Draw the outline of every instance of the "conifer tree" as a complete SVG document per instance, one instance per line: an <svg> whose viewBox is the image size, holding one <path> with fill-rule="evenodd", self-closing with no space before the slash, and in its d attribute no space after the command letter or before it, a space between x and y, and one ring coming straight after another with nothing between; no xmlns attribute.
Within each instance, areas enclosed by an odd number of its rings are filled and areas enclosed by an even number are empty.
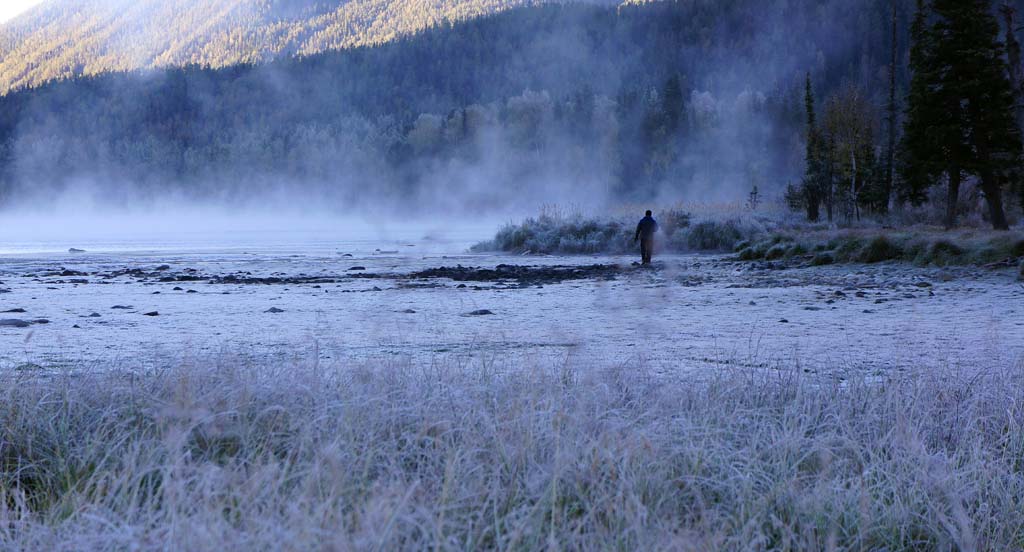
<svg viewBox="0 0 1024 552"><path fill-rule="evenodd" d="M1014 117L1014 105L1003 45L998 38L999 26L991 10L991 0L934 0L928 5L919 0L912 31L911 69L913 74L908 102L907 121L904 131L905 175L911 197L920 201L926 188L944 174L947 181L946 227L953 227L956 222L960 186L965 173L978 178L987 203L989 220L996 229L1008 229L1002 202L1003 189L1018 177L1021 157L1021 136Z"/></svg>
<svg viewBox="0 0 1024 552"><path fill-rule="evenodd" d="M820 219L820 209L823 198L823 180L825 175L821 136L817 126L814 95L810 73L807 73L805 84L806 139L805 174L801 188L803 195L803 203L807 213L808 220L815 222Z"/></svg>

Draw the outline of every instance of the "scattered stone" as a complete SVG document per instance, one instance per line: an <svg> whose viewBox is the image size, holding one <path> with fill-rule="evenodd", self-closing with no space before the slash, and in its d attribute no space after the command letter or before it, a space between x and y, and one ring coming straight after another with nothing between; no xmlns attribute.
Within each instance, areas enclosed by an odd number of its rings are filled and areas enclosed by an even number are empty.
<svg viewBox="0 0 1024 552"><path fill-rule="evenodd" d="M37 319L32 322L35 324L48 324L51 322L47 319Z"/></svg>
<svg viewBox="0 0 1024 552"><path fill-rule="evenodd" d="M87 316L90 318L99 318L102 316L98 313L96 312L94 312Z"/></svg>
<svg viewBox="0 0 1024 552"><path fill-rule="evenodd" d="M382 289L376 286L375 285L372 289L372 291L377 292L383 291Z"/></svg>
<svg viewBox="0 0 1024 552"><path fill-rule="evenodd" d="M152 317L159 316L159 312L157 311L153 311L151 312L145 313L142 315Z"/></svg>
<svg viewBox="0 0 1024 552"><path fill-rule="evenodd" d="M749 305L752 306L756 306L757 304L756 302L751 300L750 302L749 300Z"/></svg>
<svg viewBox="0 0 1024 552"><path fill-rule="evenodd" d="M15 367L15 371L40 371L44 369L43 367L37 364L33 363L24 363Z"/></svg>
<svg viewBox="0 0 1024 552"><path fill-rule="evenodd" d="M68 252L74 254L79 253L83 253L87 252L85 250L72 247L73 248L69 248Z"/></svg>
<svg viewBox="0 0 1024 552"><path fill-rule="evenodd" d="M274 314L286 312L284 310L276 307L271 307L271 308L263 312L267 313L271 313Z"/></svg>
<svg viewBox="0 0 1024 552"><path fill-rule="evenodd" d="M161 294L161 292L159 291L155 291L150 294L156 295L157 294Z"/></svg>
<svg viewBox="0 0 1024 552"><path fill-rule="evenodd" d="M468 286L465 284L460 284L455 287L461 289L461 288L465 288Z"/></svg>
<svg viewBox="0 0 1024 552"><path fill-rule="evenodd" d="M81 329L81 327L77 324L76 324L72 326L72 328L77 329Z"/></svg>
<svg viewBox="0 0 1024 552"><path fill-rule="evenodd" d="M353 266L348 269L348 271L365 271L367 267L361 266Z"/></svg>
<svg viewBox="0 0 1024 552"><path fill-rule="evenodd" d="M867 295L865 292L861 291L857 291L855 294L856 297L861 298L867 297L865 296Z"/></svg>
<svg viewBox="0 0 1024 552"><path fill-rule="evenodd" d="M418 312L413 309L406 309L402 311L401 312L401 313L408 314L415 314Z"/></svg>
<svg viewBox="0 0 1024 552"><path fill-rule="evenodd" d="M178 286L174 286L176 287L172 288L172 291L183 291L183 288L182 288Z"/></svg>
<svg viewBox="0 0 1024 552"><path fill-rule="evenodd" d="M838 297L846 297L846 294L842 291L838 290L834 292L834 295Z"/></svg>
<svg viewBox="0 0 1024 552"><path fill-rule="evenodd" d="M25 309L21 308L15 308L8 310L4 311L0 311L0 313L9 313L13 314L18 313L24 313L28 312Z"/></svg>
<svg viewBox="0 0 1024 552"><path fill-rule="evenodd" d="M823 310L819 307L813 306L808 306L804 307L804 310L811 311L818 311Z"/></svg>
<svg viewBox="0 0 1024 552"><path fill-rule="evenodd" d="M0 319L0 327L9 327L22 328L31 326L31 322L23 320L17 319Z"/></svg>
<svg viewBox="0 0 1024 552"><path fill-rule="evenodd" d="M121 305L116 305L112 307L111 308L111 309L118 310L129 310L133 308L132 306L128 305L129 306Z"/></svg>
<svg viewBox="0 0 1024 552"><path fill-rule="evenodd" d="M198 293L197 291L193 289L190 289L186 291L187 294L191 294Z"/></svg>
<svg viewBox="0 0 1024 552"><path fill-rule="evenodd" d="M917 287L922 288L928 288L932 287L932 284L928 282L923 281L913 284Z"/></svg>
<svg viewBox="0 0 1024 552"><path fill-rule="evenodd" d="M864 309L862 312L866 314L873 314L875 311L868 309Z"/></svg>
<svg viewBox="0 0 1024 552"><path fill-rule="evenodd" d="M784 318L779 320L779 323L789 323L788 319L784 319Z"/></svg>
<svg viewBox="0 0 1024 552"><path fill-rule="evenodd" d="M493 315L495 314L491 311L486 309L479 309L481 310L477 310L467 313L468 316L478 316Z"/></svg>
<svg viewBox="0 0 1024 552"><path fill-rule="evenodd" d="M164 264L159 266L154 269L156 271L163 271L171 269L170 265L168 265Z"/></svg>
<svg viewBox="0 0 1024 552"><path fill-rule="evenodd" d="M344 253L346 254L342 254L342 257L346 257L350 258L354 256L353 255L349 253Z"/></svg>

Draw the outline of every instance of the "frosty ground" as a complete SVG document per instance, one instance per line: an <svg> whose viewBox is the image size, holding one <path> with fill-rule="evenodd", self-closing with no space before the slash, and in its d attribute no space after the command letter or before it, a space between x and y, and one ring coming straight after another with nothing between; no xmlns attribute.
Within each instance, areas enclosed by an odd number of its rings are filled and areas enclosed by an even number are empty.
<svg viewBox="0 0 1024 552"><path fill-rule="evenodd" d="M1005 366L1024 359L1024 290L1013 271L976 268L919 268L900 263L794 268L783 264L738 262L730 255L661 255L653 269L636 267L632 256L548 256L468 255L451 243L415 242L355 242L339 246L246 247L69 253L19 253L0 256L0 315L10 326L0 326L0 367L81 368L108 366L147 368L178 362L185 356L225 351L259 359L317 358L334 362L395 358L420 363L450 357L517 358L571 361L579 366L644 364L657 371L695 370L714 365L774 366L798 364L813 372L862 371L880 376L888 371L990 362ZM484 273L447 271L458 266L490 270L501 265L524 266L528 276ZM546 267L568 272L570 277L532 279ZM596 272L571 276L573 268L596 266Z"/></svg>
<svg viewBox="0 0 1024 552"><path fill-rule="evenodd" d="M369 550L558 549L683 550L866 549L1007 550L1024 546L1019 508L1023 495L1024 290L1012 268L920 268L898 263L797 268L781 262L739 262L731 255L661 255L653 268L637 267L630 256L558 256L464 255L465 243L408 241L142 248L86 244L84 252L9 252L0 260L0 459L0 549L224 549Z"/></svg>

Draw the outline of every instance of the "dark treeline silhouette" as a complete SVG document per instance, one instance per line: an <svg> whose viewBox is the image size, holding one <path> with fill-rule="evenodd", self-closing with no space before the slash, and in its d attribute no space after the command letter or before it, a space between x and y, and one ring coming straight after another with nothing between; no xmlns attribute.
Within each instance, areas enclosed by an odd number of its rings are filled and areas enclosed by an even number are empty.
<svg viewBox="0 0 1024 552"><path fill-rule="evenodd" d="M915 0L913 17L909 23L909 53L905 64L911 78L904 95L902 125L895 76L900 69L898 9L893 8L889 100L885 105L885 140L875 134L878 105L865 98L862 90L845 86L828 94L823 111L818 107L811 74L807 75L805 90L806 155L804 176L799 185L788 188L786 196L794 210L804 210L809 220L827 220L860 218L862 210L885 214L893 205L941 204L944 210L943 222L949 229L957 224L959 214L973 203L985 202L984 218L997 230L1010 228L1004 198L1008 193L1024 206L1021 127L1024 92L1016 19L1017 3L986 0ZM963 183L971 183L971 191L965 195Z"/></svg>
<svg viewBox="0 0 1024 552"><path fill-rule="evenodd" d="M370 196L441 197L485 189L511 194L531 182L583 196L597 190L616 198L692 196L741 199L755 188L771 197L787 188L793 205L822 205L830 216L885 210L890 193L876 190L887 171L884 147L887 99L897 88L902 99L909 84L908 57L914 2L815 0L806 2L733 0L670 2L610 7L577 4L533 6L456 24L449 23L382 45L217 69L192 66L167 70L108 74L50 83L0 97L0 191L7 200L46 196L84 183L110 197L164 194L237 197L292 184L351 203ZM805 159L827 167L835 183L808 204L805 185ZM819 127L806 133L805 85L808 71L820 101ZM838 197L851 189L855 202ZM891 75L892 57L901 61Z"/></svg>

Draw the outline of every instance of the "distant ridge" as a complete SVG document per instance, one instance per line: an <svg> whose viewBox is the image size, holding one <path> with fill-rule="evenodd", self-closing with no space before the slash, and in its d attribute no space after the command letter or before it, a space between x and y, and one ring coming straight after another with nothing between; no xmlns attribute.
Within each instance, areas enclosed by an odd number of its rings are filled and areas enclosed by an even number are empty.
<svg viewBox="0 0 1024 552"><path fill-rule="evenodd" d="M482 16L525 5L542 4L542 0L70 0L48 0L0 27L0 94L57 80L110 72L194 64L214 68L263 61L282 56L313 54L329 50L382 43L437 25Z"/></svg>

